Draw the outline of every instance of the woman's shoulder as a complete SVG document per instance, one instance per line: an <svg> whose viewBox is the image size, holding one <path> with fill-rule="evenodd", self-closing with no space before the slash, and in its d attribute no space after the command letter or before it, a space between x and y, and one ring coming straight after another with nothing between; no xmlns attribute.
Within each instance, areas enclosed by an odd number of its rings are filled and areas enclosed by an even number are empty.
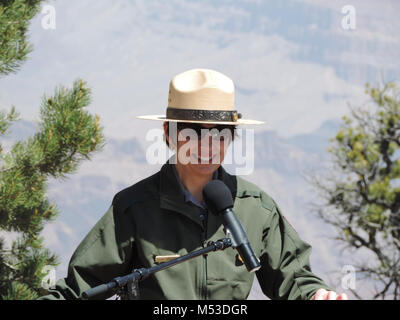
<svg viewBox="0 0 400 320"><path fill-rule="evenodd" d="M113 207L120 212L124 211L134 203L142 202L150 198L154 198L154 196L158 194L159 184L160 177L159 179L160 172L157 172L152 175L139 181L115 194L112 203Z"/></svg>
<svg viewBox="0 0 400 320"><path fill-rule="evenodd" d="M236 197L241 198L250 197L259 198L263 207L271 211L275 208L276 204L274 200L270 195L257 185L241 177L237 176L237 190Z"/></svg>

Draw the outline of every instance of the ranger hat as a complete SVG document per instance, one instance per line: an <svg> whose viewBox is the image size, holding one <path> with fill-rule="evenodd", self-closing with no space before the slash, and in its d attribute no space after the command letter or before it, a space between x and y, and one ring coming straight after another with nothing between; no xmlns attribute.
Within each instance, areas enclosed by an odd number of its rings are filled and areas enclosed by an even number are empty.
<svg viewBox="0 0 400 320"><path fill-rule="evenodd" d="M236 110L234 103L234 83L230 78L219 72L208 69L193 69L176 75L170 82L169 89L168 104L165 115L150 115L138 116L139 119L169 121L199 123L224 124L230 125L251 124L262 124L262 121L246 119Z"/></svg>

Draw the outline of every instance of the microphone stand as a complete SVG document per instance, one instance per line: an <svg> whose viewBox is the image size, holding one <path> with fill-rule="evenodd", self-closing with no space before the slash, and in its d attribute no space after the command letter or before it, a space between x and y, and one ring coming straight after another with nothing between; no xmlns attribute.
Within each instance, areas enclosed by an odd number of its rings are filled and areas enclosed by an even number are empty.
<svg viewBox="0 0 400 320"><path fill-rule="evenodd" d="M223 250L233 245L230 238L223 238L215 242L211 241L203 248L185 255L149 268L144 268L136 269L131 273L127 275L115 278L109 282L92 288L82 293L82 299L87 300L94 299L105 296L109 297L115 294L119 295L124 300L135 300L139 299L139 289L138 285L139 281L146 279L149 276L159 271L166 269L183 262L196 257L207 254L214 251Z"/></svg>

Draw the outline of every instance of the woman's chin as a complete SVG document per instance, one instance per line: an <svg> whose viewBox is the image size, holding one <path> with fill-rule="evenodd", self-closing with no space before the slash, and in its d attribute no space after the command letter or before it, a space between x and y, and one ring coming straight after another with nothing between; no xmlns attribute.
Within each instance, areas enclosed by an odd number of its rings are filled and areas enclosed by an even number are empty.
<svg viewBox="0 0 400 320"><path fill-rule="evenodd" d="M193 171L197 172L198 174L207 175L211 174L216 170L217 170L220 165L221 164L211 163L200 163L196 164L192 164Z"/></svg>

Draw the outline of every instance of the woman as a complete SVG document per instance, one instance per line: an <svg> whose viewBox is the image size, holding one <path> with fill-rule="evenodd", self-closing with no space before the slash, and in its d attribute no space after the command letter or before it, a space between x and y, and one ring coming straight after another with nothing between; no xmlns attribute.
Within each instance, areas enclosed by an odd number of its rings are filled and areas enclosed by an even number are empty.
<svg viewBox="0 0 400 320"><path fill-rule="evenodd" d="M233 209L244 228L252 248L260 261L261 267L257 272L257 278L264 293L272 299L347 299L345 294L337 295L318 277L312 273L309 263L310 246L301 240L295 231L285 219L273 199L255 185L239 177L227 173L221 165L229 145L234 138L236 125L260 124L260 121L243 119L234 108L234 86L232 80L217 71L202 69L193 69L177 75L171 81L166 115L144 116L139 118L163 121L166 141L169 147L175 149L175 155L164 164L159 172L117 193L108 211L89 233L76 250L71 260L67 278L58 281L56 287L47 298L72 299L81 297L83 291L129 273L134 269L147 268L161 262L178 257L203 247L209 242L226 237L221 218L209 212L202 195L203 187L213 179L219 179L230 189L234 203ZM144 299L246 299L251 289L255 274L248 272L241 258L233 247L221 251L193 259L157 273L139 283L140 297Z"/></svg>

